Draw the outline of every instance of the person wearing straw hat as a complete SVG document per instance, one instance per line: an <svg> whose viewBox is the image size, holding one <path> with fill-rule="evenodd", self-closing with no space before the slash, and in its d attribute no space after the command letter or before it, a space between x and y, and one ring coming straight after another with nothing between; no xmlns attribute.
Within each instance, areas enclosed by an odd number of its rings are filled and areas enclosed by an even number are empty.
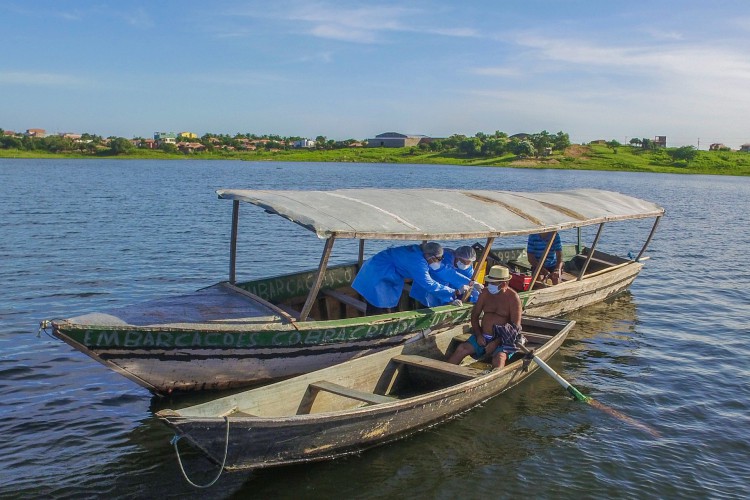
<svg viewBox="0 0 750 500"><path fill-rule="evenodd" d="M485 279L486 285L472 309L471 318L472 334L468 341L461 343L447 361L457 365L467 356L471 356L475 359L480 360L488 353L492 354L492 368L502 368L515 350L512 346L503 346L503 334L519 333L521 329L522 303L516 291L509 287L510 273L508 267L495 265L491 268Z"/></svg>

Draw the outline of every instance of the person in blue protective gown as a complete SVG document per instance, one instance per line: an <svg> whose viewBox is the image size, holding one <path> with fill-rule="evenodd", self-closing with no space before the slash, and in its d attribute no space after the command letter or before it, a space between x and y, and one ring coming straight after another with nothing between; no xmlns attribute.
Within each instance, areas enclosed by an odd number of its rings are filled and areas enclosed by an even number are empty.
<svg viewBox="0 0 750 500"><path fill-rule="evenodd" d="M469 302L475 302L483 286L472 281L473 271L472 263L476 260L476 254L472 246L462 246L454 250L445 248L440 268L430 270L430 274L436 281L461 291L460 301L469 287L473 287ZM453 301L443 302L441 297L427 291L419 285L413 284L409 295L426 307L434 307L448 304Z"/></svg>
<svg viewBox="0 0 750 500"><path fill-rule="evenodd" d="M412 279L412 288L415 284L434 296L443 303L447 304L457 300L461 291L437 281L431 276L430 271L439 269L443 258L443 247L435 242L428 242L421 245L416 244L389 248L378 253L365 261L352 284L352 288L362 296L367 304L367 315L380 314L392 312L399 302L404 286L404 279Z"/></svg>

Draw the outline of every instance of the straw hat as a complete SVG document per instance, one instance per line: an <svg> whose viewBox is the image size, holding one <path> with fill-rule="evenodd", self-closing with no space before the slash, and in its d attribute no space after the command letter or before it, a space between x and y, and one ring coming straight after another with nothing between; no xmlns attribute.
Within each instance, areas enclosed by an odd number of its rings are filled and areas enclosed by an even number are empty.
<svg viewBox="0 0 750 500"><path fill-rule="evenodd" d="M491 268L489 272L485 277L485 281L487 282L510 281L510 273L508 268L504 266L496 265Z"/></svg>

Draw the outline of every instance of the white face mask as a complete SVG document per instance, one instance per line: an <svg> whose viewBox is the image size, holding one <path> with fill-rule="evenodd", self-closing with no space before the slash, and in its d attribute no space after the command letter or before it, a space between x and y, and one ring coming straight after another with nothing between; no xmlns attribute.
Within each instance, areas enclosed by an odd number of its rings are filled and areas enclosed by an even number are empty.
<svg viewBox="0 0 750 500"><path fill-rule="evenodd" d="M499 293L500 289L498 285L490 284L489 283L486 287L486 288L491 294L495 294Z"/></svg>
<svg viewBox="0 0 750 500"><path fill-rule="evenodd" d="M470 264L466 264L462 262L458 262L456 266L459 270L465 270L471 267L471 265Z"/></svg>
<svg viewBox="0 0 750 500"><path fill-rule="evenodd" d="M441 265L441 263L439 262L429 263L429 268L433 270L437 270L440 269Z"/></svg>

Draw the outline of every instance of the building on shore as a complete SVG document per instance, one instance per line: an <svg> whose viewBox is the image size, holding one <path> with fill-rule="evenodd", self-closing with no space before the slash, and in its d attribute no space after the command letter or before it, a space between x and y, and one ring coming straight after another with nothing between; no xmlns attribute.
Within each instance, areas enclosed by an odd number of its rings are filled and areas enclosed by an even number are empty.
<svg viewBox="0 0 750 500"><path fill-rule="evenodd" d="M380 147L399 148L416 146L421 143L427 143L431 142L432 138L422 135L410 135L393 132L387 132L375 136L375 138L367 140L367 147Z"/></svg>

